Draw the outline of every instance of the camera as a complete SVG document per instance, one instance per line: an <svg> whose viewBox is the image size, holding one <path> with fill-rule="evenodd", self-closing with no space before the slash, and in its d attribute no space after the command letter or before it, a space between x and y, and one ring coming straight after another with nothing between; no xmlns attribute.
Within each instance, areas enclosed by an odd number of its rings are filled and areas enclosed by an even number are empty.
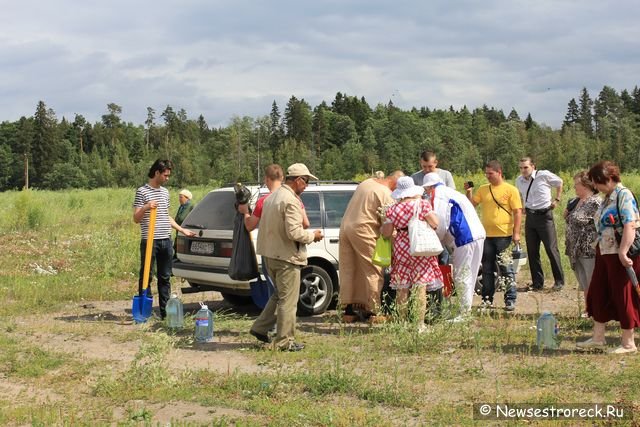
<svg viewBox="0 0 640 427"><path fill-rule="evenodd" d="M469 181L465 182L466 189L467 188L473 188L474 186L474 185L473 181Z"/></svg>

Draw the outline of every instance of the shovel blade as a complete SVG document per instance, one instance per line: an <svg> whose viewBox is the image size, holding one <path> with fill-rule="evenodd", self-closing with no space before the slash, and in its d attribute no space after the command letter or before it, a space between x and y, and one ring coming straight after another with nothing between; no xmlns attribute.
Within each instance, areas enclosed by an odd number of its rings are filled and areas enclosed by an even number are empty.
<svg viewBox="0 0 640 427"><path fill-rule="evenodd" d="M137 295L133 296L132 303L132 312L133 318L136 323L142 323L146 322L151 315L152 310L153 298L148 294L148 290L144 290L146 291L141 295Z"/></svg>

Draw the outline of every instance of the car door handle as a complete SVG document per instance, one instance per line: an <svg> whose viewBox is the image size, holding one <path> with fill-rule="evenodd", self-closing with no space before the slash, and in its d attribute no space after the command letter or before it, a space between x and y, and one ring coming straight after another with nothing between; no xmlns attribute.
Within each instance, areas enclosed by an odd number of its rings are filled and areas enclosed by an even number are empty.
<svg viewBox="0 0 640 427"><path fill-rule="evenodd" d="M329 239L329 242L332 243L339 243L339 239Z"/></svg>

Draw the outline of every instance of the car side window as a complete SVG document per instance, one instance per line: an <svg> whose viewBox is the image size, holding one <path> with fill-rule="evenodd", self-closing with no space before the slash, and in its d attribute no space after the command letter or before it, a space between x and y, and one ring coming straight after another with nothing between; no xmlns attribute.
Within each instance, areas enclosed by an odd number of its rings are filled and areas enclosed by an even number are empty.
<svg viewBox="0 0 640 427"><path fill-rule="evenodd" d="M343 215L350 200L354 192L339 191L341 192L332 191L332 192L323 192L325 212L325 220L326 228L340 228Z"/></svg>
<svg viewBox="0 0 640 427"><path fill-rule="evenodd" d="M322 227L320 209L320 203L319 194L315 192L305 192L301 194L301 198L304 205L307 216L310 222L310 228L315 229L323 228Z"/></svg>

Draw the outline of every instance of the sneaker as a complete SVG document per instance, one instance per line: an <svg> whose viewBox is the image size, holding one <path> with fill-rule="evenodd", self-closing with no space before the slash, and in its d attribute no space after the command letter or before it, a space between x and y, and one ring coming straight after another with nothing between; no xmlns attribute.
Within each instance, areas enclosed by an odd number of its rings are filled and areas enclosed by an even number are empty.
<svg viewBox="0 0 640 427"><path fill-rule="evenodd" d="M505 310L508 311L515 311L516 306L514 301L508 301L506 302L505 303Z"/></svg>
<svg viewBox="0 0 640 427"><path fill-rule="evenodd" d="M637 351L637 347L633 347L629 348L622 346L620 346L615 349L609 351L608 353L611 354L621 354L636 353Z"/></svg>
<svg viewBox="0 0 640 427"><path fill-rule="evenodd" d="M423 323L419 325L417 330L418 334L421 334L429 332L430 330L428 326L425 324Z"/></svg>
<svg viewBox="0 0 640 427"><path fill-rule="evenodd" d="M280 348L281 351L292 352L296 352L300 351L305 348L304 344L293 342L291 342L288 346Z"/></svg>
<svg viewBox="0 0 640 427"><path fill-rule="evenodd" d="M260 341L264 343L271 343L271 338L267 335L261 334L253 330L250 330L249 333L253 336Z"/></svg>
<svg viewBox="0 0 640 427"><path fill-rule="evenodd" d="M586 350L595 349L602 349L606 347L606 343L604 342L599 342L595 341L591 338L581 342L577 342L576 345L577 348Z"/></svg>
<svg viewBox="0 0 640 427"><path fill-rule="evenodd" d="M470 316L466 315L459 315L451 319L446 320L446 322L451 323L465 323L470 321L471 320Z"/></svg>
<svg viewBox="0 0 640 427"><path fill-rule="evenodd" d="M552 291L557 292L561 291L563 289L564 285L563 283L558 283L558 282L554 284L552 288Z"/></svg>
<svg viewBox="0 0 640 427"><path fill-rule="evenodd" d="M480 308L483 309L491 309L495 308L495 307L492 301L487 300L483 300L480 305Z"/></svg>

